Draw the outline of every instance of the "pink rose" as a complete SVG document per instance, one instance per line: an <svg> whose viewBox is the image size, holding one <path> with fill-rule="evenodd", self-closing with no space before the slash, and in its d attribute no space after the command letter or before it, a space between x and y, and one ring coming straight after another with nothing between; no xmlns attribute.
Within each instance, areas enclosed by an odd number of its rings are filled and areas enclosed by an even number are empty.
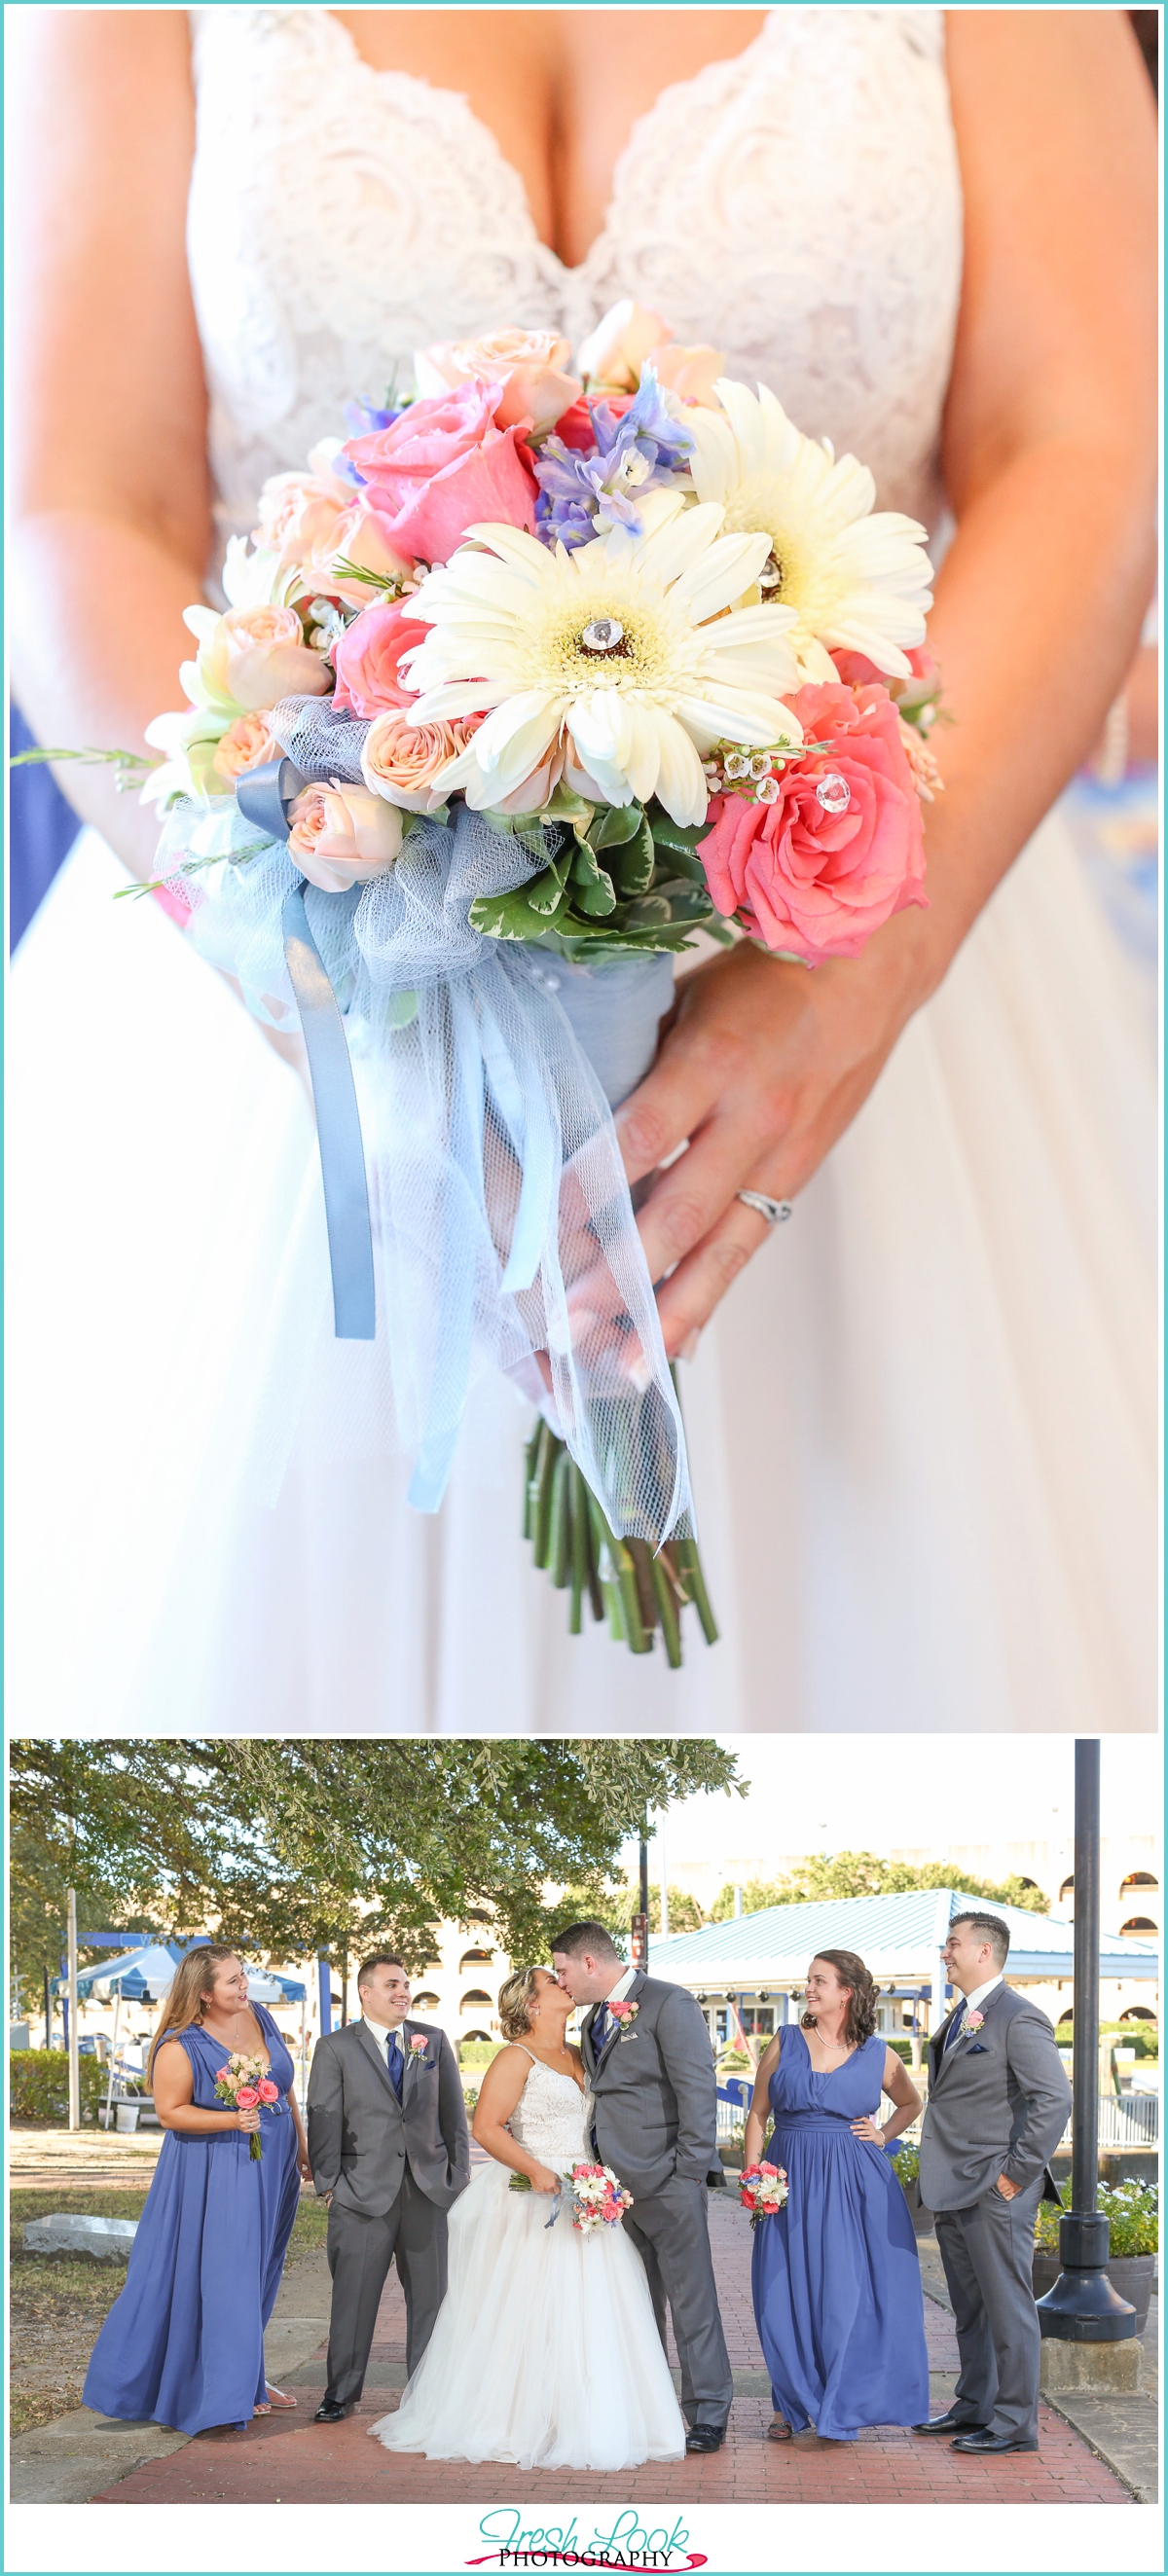
<svg viewBox="0 0 1168 2576"><path fill-rule="evenodd" d="M712 408L719 408L715 387L717 379L725 374L726 354L704 344L689 347L671 343L649 351L647 362L654 367L660 385L673 391L682 401L699 403Z"/></svg>
<svg viewBox="0 0 1168 2576"><path fill-rule="evenodd" d="M499 384L502 396L493 416L499 429L526 424L538 436L546 432L582 391L579 379L565 372L571 349L567 339L549 332L504 330L470 341L438 343L415 355L414 366L419 392L423 397L440 396L448 389L474 379Z"/></svg>
<svg viewBox="0 0 1168 2576"><path fill-rule="evenodd" d="M415 724L408 707L389 707L374 718L362 753L362 770L366 785L376 794L406 810L427 814L444 801L443 792L434 788L437 777L465 747L477 725L461 721Z"/></svg>
<svg viewBox="0 0 1168 2576"><path fill-rule="evenodd" d="M187 622L198 616L201 638L197 664L182 666L182 677L194 702L253 711L269 709L285 696L327 694L330 684L329 672L320 655L305 644L301 620L293 608L266 606L231 610L215 618L212 612L189 611Z"/></svg>
<svg viewBox="0 0 1168 2576"><path fill-rule="evenodd" d="M260 2098L258 2087L247 2085L239 2088L236 2094L236 2107L244 2109L249 2109L257 2106Z"/></svg>
<svg viewBox="0 0 1168 2576"><path fill-rule="evenodd" d="M857 956L875 929L908 904L923 904L924 847L919 799L900 737L898 713L885 688L808 684L788 701L809 738L828 739L831 747L788 764L779 777L776 801L758 804L735 793L710 800L714 828L698 846L715 906L726 915L737 912L768 947L797 955L812 965L825 958ZM816 792L830 777L847 787L844 810L828 811Z"/></svg>
<svg viewBox="0 0 1168 2576"><path fill-rule="evenodd" d="M639 382L641 368L648 357L672 337L662 314L627 297L612 306L579 349L576 363L585 380L599 386L634 392Z"/></svg>
<svg viewBox="0 0 1168 2576"><path fill-rule="evenodd" d="M267 2104L279 2099L279 2087L269 2079L265 2078L259 2082L256 2088L258 2100L262 2103Z"/></svg>
<svg viewBox="0 0 1168 2576"><path fill-rule="evenodd" d="M403 838L400 810L366 788L334 782L305 788L292 804L288 847L307 880L326 891L346 891L385 872L395 861Z"/></svg>
<svg viewBox="0 0 1168 2576"><path fill-rule="evenodd" d="M469 526L482 522L504 523L534 530L536 483L517 454L518 428L497 429L493 417L502 399L502 386L474 379L441 396L416 402L389 427L347 443L344 452L366 479L366 502L386 518L388 541L412 558L430 564L447 562Z"/></svg>
<svg viewBox="0 0 1168 2576"><path fill-rule="evenodd" d="M215 747L213 764L221 779L232 783L255 766L281 758L281 748L268 729L271 710L243 715L234 719Z"/></svg>
<svg viewBox="0 0 1168 2576"><path fill-rule="evenodd" d="M226 2065L217 2070L215 2079L216 2083L221 2083L229 2079L230 2073L230 2067Z"/></svg>
<svg viewBox="0 0 1168 2576"><path fill-rule="evenodd" d="M410 2040L411 2051L416 2055L424 2054L428 2044L425 2036L418 2034L413 2034Z"/></svg>
<svg viewBox="0 0 1168 2576"><path fill-rule="evenodd" d="M253 532L253 543L276 553L283 568L297 566L310 557L340 550L332 543L334 528L351 511L356 495L352 486L309 474L292 472L270 477L261 490L259 523Z"/></svg>
<svg viewBox="0 0 1168 2576"><path fill-rule="evenodd" d="M335 706L350 709L362 718L374 717L388 707L406 707L416 702L416 694L406 686L399 670L401 657L409 648L418 646L428 637L429 627L410 615L408 603L376 604L364 609L334 646L332 658L336 674Z"/></svg>

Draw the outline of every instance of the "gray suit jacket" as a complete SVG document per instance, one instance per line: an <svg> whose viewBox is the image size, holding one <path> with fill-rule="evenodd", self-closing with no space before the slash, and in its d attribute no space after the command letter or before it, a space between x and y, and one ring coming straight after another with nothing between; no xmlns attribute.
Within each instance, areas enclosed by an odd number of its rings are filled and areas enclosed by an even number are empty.
<svg viewBox="0 0 1168 2576"><path fill-rule="evenodd" d="M930 2043L930 2086L920 2145L920 2197L926 2208L938 2212L969 2207L987 2193L1001 2174L1022 2189L1043 2176L1045 2198L1059 2198L1047 2164L1065 2128L1072 2096L1047 2015L1019 1993L1001 1984L986 2000L982 2028L945 2051L945 2038L953 2018L952 2012Z"/></svg>
<svg viewBox="0 0 1168 2576"><path fill-rule="evenodd" d="M598 2007L589 2012L582 2029L582 2056L595 2103L595 2129L602 2162L609 2163L634 2197L657 2191L673 2177L703 2184L716 2161L716 2076L707 2025L696 2001L680 1987L637 1973L626 1999L639 2007L625 2035L614 2027L597 2062L591 2035Z"/></svg>
<svg viewBox="0 0 1168 2576"><path fill-rule="evenodd" d="M400 2106L377 2047L360 2021L319 2039L313 2054L307 2094L307 2130L316 2193L333 2193L337 2203L371 2215L385 2215L397 2197L406 2163L421 2192L442 2211L449 2207L469 2182L469 2141L463 2094L453 2051L443 2032L406 2018L399 2031L406 2060ZM425 2053L412 2054L408 2043L415 2034L425 2038Z"/></svg>

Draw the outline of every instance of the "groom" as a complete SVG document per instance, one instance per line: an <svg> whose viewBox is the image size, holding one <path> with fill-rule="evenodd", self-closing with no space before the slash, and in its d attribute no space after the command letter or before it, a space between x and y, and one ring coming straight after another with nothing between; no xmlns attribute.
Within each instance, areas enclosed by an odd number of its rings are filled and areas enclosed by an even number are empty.
<svg viewBox="0 0 1168 2576"><path fill-rule="evenodd" d="M682 2379L681 2408L688 2424L687 2452L708 2453L722 2447L734 2388L719 2312L708 2234L706 2175L716 2161L716 2081L707 2025L695 2001L683 1989L625 1967L602 1924L584 1920L557 1934L551 1948L559 1985L585 2010L581 2050L594 2105L593 2139L598 2160L611 2166L634 2201L623 2223L644 2261L662 2345L666 2344L666 2302L672 2314Z"/></svg>
<svg viewBox="0 0 1168 2576"><path fill-rule="evenodd" d="M1002 1982L1011 1937L1000 1917L970 1909L953 1917L942 1958L961 1999L930 2043L930 2084L920 2143L919 2198L936 2215L936 2232L954 2313L961 2367L952 2404L944 2416L913 2428L919 2433L950 2436L958 2452L980 2454L1036 2450L1041 2336L1032 2283L1035 2214L1041 2198L1060 2199L1047 2165L1071 2111L1071 2094L1049 2020L1040 2009Z"/></svg>
<svg viewBox="0 0 1168 2576"><path fill-rule="evenodd" d="M309 2154L316 2191L329 2205L327 2255L333 2283L325 2396L314 2421L338 2423L361 2396L383 2285L394 2257L406 2296L406 2370L411 2375L425 2353L447 2285L447 2211L469 2180L469 2141L461 2082L450 2043L437 2028L408 2020L411 1988L401 1961L381 1954L362 1963L356 1980L363 2018L319 2040L312 2059L307 2098Z"/></svg>

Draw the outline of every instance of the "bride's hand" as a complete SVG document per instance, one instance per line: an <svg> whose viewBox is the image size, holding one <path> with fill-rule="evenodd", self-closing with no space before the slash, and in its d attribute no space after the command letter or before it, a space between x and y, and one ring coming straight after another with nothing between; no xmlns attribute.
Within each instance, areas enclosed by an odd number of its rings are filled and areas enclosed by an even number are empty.
<svg viewBox="0 0 1168 2576"><path fill-rule="evenodd" d="M532 2191L545 2194L553 2194L562 2189L562 2179L560 2175L540 2165L535 2167L530 2177Z"/></svg>
<svg viewBox="0 0 1168 2576"><path fill-rule="evenodd" d="M688 1150L656 1180L637 1220L653 1280L671 1272L658 1298L667 1355L674 1357L690 1342L769 1230L765 1219L735 1197L746 1186L776 1198L794 1198L858 1111L912 1012L934 982L918 911L898 916L873 937L861 958L808 968L781 962L745 940L685 977L654 1069L616 1114L617 1131L630 1183L650 1174L689 1139Z"/></svg>

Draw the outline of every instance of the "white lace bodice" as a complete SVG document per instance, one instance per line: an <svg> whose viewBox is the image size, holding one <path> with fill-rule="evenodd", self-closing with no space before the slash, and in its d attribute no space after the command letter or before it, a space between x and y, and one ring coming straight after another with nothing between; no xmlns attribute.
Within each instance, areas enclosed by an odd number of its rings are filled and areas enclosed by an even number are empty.
<svg viewBox="0 0 1168 2576"><path fill-rule="evenodd" d="M559 2073L534 2057L520 2100L506 2125L518 2145L554 2170L564 2171L574 2162L591 2159L590 2131L592 2116L591 2095L582 2093L573 2077Z"/></svg>
<svg viewBox="0 0 1168 2576"><path fill-rule="evenodd" d="M301 464L318 437L343 432L343 404L358 392L376 397L417 346L511 324L564 330L575 346L614 300L629 293L665 312L678 339L726 349L729 374L771 384L802 429L857 452L874 470L882 506L904 507L934 525L942 509L935 453L955 327L961 260L961 193L944 66L942 11L920 7L777 7L745 52L664 90L619 157L603 228L581 265L569 268L538 238L522 181L464 98L402 73L373 71L326 8L218 6L191 12L199 121L188 230L191 272L211 397L210 445L222 534L250 529L263 479Z"/></svg>

